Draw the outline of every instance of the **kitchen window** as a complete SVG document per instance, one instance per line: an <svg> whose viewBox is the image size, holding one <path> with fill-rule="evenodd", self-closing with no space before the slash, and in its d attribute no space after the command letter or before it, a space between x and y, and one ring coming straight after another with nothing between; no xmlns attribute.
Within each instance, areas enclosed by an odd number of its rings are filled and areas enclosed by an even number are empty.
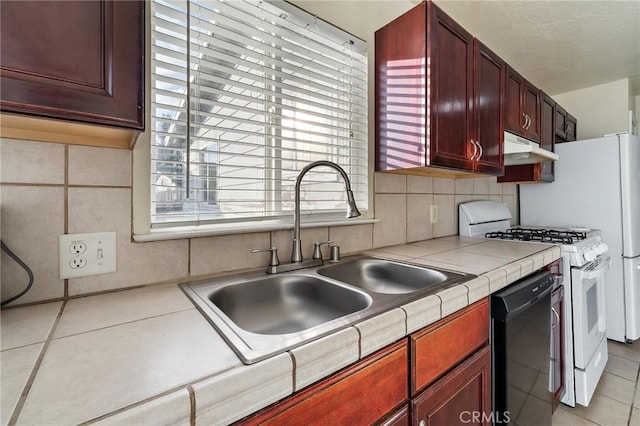
<svg viewBox="0 0 640 426"><path fill-rule="evenodd" d="M315 160L329 160L341 165L349 175L358 206L364 212L368 205L367 144L367 68L366 43L284 1L232 1L210 0L170 1L154 0L151 5L151 228L217 223L274 220L292 216L295 178L305 165ZM344 217L345 195L341 178L330 168L318 168L308 174L303 181L301 196L302 213L323 220Z"/></svg>

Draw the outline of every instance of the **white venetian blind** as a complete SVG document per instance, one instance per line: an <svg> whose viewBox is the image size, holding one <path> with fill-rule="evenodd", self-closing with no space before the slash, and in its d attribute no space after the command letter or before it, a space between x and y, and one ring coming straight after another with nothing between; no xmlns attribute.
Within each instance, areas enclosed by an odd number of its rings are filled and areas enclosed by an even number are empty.
<svg viewBox="0 0 640 426"><path fill-rule="evenodd" d="M358 206L363 211L367 209L367 66L365 43L286 2L243 0L166 1L154 0L151 7L152 57L151 224L190 224L217 221L260 220L290 215L293 210L294 186L298 172L309 162L323 159L335 162L344 168L350 177ZM318 215L344 214L345 196L341 179L331 168L316 168L304 177L301 196L303 213Z"/></svg>

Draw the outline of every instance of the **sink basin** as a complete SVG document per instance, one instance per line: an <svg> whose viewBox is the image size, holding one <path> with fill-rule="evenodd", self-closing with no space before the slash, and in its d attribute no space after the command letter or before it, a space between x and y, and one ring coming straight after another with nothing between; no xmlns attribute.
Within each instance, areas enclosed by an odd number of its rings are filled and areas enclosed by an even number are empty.
<svg viewBox="0 0 640 426"><path fill-rule="evenodd" d="M449 286L459 284L474 277L405 263L363 256L356 256L344 259L340 263L269 275L262 272L251 272L181 284L181 288L207 320L245 363L250 364L291 349L387 311Z"/></svg>
<svg viewBox="0 0 640 426"><path fill-rule="evenodd" d="M207 298L239 327L253 333L272 335L278 335L302 331L361 310L371 305L371 298L363 293L357 292L316 277L293 275L284 275L266 278L223 287L210 293Z"/></svg>
<svg viewBox="0 0 640 426"><path fill-rule="evenodd" d="M322 267L318 270L318 274L350 284L371 292L386 294L400 294L411 293L435 287L445 282L449 282L453 277L458 277L462 275L439 271L425 267L420 267L381 259L369 258L361 258L335 265Z"/></svg>

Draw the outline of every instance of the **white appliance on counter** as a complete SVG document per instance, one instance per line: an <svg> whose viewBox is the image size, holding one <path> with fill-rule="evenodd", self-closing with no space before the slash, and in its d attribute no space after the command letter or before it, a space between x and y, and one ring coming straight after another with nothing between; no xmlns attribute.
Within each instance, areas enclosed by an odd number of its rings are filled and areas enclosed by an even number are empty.
<svg viewBox="0 0 640 426"><path fill-rule="evenodd" d="M622 342L640 339L640 139L634 135L618 134L595 139L556 144L556 150L561 159L555 164L555 183L520 186L520 214L522 223L533 225L581 226L600 229L602 240L608 245L611 258L611 267L606 276L607 284L606 291L607 337Z"/></svg>
<svg viewBox="0 0 640 426"><path fill-rule="evenodd" d="M550 243L559 244L562 250L563 265L564 307L564 374L565 390L561 398L562 403L572 406L579 404L588 406L608 359L606 332L605 281L605 274L610 262L607 245L601 242L600 236L586 230L510 227L511 214L504 204L493 201L474 201L459 205L459 235L464 236L502 239L522 241L533 243Z"/></svg>

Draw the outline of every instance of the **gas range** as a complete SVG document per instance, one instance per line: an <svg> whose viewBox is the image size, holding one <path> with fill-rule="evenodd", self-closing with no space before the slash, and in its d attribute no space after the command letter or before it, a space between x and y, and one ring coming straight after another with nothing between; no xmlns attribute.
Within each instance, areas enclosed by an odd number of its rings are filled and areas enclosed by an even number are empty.
<svg viewBox="0 0 640 426"><path fill-rule="evenodd" d="M563 255L571 266L580 267L595 260L598 256L607 252L608 248L606 244L602 242L598 231L582 228L555 228L510 226L511 215L508 209L503 204L492 201L475 201L461 204L459 208L459 235L483 238L511 240L534 243L560 244Z"/></svg>

